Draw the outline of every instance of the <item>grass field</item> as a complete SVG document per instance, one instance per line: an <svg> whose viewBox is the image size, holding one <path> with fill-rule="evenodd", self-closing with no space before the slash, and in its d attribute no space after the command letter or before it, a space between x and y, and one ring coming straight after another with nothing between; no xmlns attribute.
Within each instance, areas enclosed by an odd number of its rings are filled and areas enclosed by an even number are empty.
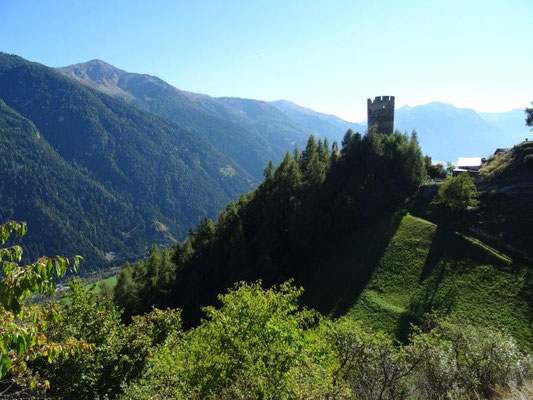
<svg viewBox="0 0 533 400"><path fill-rule="evenodd" d="M533 349L533 271L476 239L440 227L423 219L404 213L391 216L347 238L330 256L326 257L304 285L306 291L303 298L303 303L333 317L346 314L367 324L390 333L401 339L406 339L411 322L416 322L424 312L434 309L452 312L474 323L497 327L508 331L526 348Z"/></svg>
<svg viewBox="0 0 533 400"><path fill-rule="evenodd" d="M87 290L91 290L97 293L101 292L101 284L107 284L109 288L113 289L116 285L118 280L118 275L113 275L113 276L91 283L87 285Z"/></svg>

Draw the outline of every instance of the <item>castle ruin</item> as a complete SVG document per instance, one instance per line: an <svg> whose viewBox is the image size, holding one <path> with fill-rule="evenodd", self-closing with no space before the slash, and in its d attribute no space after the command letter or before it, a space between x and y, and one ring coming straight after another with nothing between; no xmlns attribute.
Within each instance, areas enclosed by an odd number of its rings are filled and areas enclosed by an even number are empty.
<svg viewBox="0 0 533 400"><path fill-rule="evenodd" d="M394 96L378 96L372 101L371 99L367 99L367 109L368 115L367 119L368 123L368 130L373 126L377 126L377 133L392 134L394 130L394 108L395 100Z"/></svg>

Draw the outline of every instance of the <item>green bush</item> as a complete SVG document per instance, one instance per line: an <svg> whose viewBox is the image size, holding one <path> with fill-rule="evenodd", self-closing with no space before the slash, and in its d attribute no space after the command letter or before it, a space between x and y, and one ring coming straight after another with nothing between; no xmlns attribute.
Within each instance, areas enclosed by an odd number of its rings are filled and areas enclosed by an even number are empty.
<svg viewBox="0 0 533 400"><path fill-rule="evenodd" d="M287 283L264 291L259 283L249 284L241 283L224 295L220 296L221 308L205 307L206 318L201 325L170 341L152 357L142 379L129 387L124 398L133 399L277 399L306 398L303 393L325 393L330 385L330 375L322 371L328 364L320 362L322 357L319 351L315 351L317 342L308 333L320 320L315 312L299 309L296 301L302 292Z"/></svg>
<svg viewBox="0 0 533 400"><path fill-rule="evenodd" d="M452 177L446 180L440 187L438 191L438 201L453 213L461 213L476 210L479 204L478 197L478 193L475 185L473 181L467 173L462 173L456 177Z"/></svg>

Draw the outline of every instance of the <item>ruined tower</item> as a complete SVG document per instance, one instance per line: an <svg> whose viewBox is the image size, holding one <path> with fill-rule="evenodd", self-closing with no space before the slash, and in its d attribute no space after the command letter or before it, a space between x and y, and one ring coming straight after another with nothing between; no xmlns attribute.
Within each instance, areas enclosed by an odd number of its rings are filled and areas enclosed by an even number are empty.
<svg viewBox="0 0 533 400"><path fill-rule="evenodd" d="M395 100L394 96L378 96L372 101L371 99L367 99L368 125L369 130L372 126L377 125L377 132L380 133L389 134L393 133L394 127L394 108Z"/></svg>

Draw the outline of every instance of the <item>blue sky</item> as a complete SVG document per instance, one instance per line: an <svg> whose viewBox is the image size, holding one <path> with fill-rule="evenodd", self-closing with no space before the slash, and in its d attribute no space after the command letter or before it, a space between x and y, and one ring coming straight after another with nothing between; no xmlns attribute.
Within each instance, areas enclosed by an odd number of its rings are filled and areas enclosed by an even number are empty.
<svg viewBox="0 0 533 400"><path fill-rule="evenodd" d="M404 104L415 105L437 100L482 111L506 111L512 108L524 108L533 97L533 0L478 0L318 1L223 1L98 1L30 1L0 0L0 50L51 66L61 66L98 58L128 71L147 73L158 76L181 89L218 96L233 96L271 100L284 98L319 111L332 113L353 121L365 120L366 97L395 94L398 106Z"/></svg>

